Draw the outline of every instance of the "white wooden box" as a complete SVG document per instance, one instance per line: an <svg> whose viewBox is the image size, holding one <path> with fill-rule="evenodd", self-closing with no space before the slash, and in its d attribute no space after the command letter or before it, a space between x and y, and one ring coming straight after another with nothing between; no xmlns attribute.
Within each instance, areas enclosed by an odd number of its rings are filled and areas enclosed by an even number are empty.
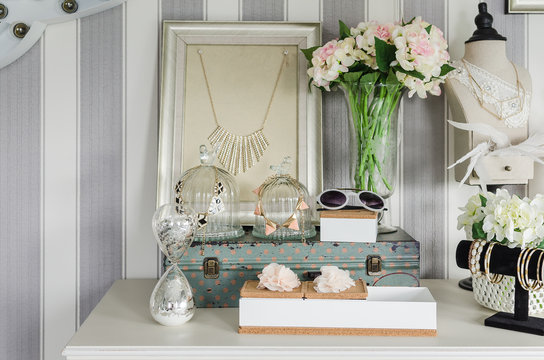
<svg viewBox="0 0 544 360"><path fill-rule="evenodd" d="M373 329L400 329L423 330L436 330L437 324L436 302L428 289L423 287L369 287L367 300L311 299L266 298L241 298L239 305L239 327L324 328Z"/></svg>
<svg viewBox="0 0 544 360"><path fill-rule="evenodd" d="M332 242L361 242L372 243L376 242L378 231L377 213L365 210L339 210L337 211L324 211L320 212L320 240Z"/></svg>

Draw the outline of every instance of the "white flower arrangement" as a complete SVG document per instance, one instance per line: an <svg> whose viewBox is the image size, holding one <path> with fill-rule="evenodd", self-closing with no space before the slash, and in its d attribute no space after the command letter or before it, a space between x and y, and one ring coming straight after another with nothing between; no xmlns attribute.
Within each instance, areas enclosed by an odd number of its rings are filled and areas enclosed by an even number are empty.
<svg viewBox="0 0 544 360"><path fill-rule="evenodd" d="M507 190L500 189L494 194L489 192L472 196L464 207L460 208L463 212L458 218L458 229L464 229L469 239L484 239L499 242L510 247L533 248L544 248L544 196L538 193L533 200L526 197L522 199L515 195L510 195Z"/></svg>

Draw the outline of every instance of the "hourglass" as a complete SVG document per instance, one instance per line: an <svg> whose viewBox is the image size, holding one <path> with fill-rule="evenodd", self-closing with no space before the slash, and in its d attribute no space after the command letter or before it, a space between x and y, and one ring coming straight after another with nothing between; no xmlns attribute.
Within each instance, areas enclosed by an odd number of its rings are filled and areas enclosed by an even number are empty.
<svg viewBox="0 0 544 360"><path fill-rule="evenodd" d="M171 326L180 325L190 320L194 314L195 309L192 291L189 283L179 267L180 259L192 242L197 228L197 214L189 207L177 204L166 204L157 209L153 217L153 231L160 248L171 264L160 279L154 289L150 299L150 311L153 318L162 325Z"/></svg>

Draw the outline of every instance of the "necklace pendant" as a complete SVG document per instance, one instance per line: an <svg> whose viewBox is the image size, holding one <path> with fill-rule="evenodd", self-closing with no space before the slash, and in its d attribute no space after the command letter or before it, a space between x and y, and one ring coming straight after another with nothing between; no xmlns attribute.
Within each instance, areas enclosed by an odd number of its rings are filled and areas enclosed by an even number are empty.
<svg viewBox="0 0 544 360"><path fill-rule="evenodd" d="M256 164L260 159L269 145L269 142L261 129L258 130L248 135L242 136L233 134L221 126L217 126L217 128L207 137L211 144L219 147L218 158L219 162L231 173L236 176L239 173L244 173Z"/></svg>

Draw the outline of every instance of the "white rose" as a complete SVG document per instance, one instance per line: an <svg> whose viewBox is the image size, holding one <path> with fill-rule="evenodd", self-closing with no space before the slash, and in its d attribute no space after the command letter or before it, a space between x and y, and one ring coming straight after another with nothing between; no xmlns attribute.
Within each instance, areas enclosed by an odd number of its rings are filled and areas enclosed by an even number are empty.
<svg viewBox="0 0 544 360"><path fill-rule="evenodd" d="M321 275L317 277L314 281L314 289L319 293L337 293L348 289L355 285L354 280L350 278L348 270L342 270L335 266L322 266L320 270L321 270Z"/></svg>
<svg viewBox="0 0 544 360"><path fill-rule="evenodd" d="M262 289L266 288L272 291L289 292L301 285L297 275L291 270L283 265L280 265L276 263L271 263L263 268L262 273L258 275L260 281L256 289Z"/></svg>

